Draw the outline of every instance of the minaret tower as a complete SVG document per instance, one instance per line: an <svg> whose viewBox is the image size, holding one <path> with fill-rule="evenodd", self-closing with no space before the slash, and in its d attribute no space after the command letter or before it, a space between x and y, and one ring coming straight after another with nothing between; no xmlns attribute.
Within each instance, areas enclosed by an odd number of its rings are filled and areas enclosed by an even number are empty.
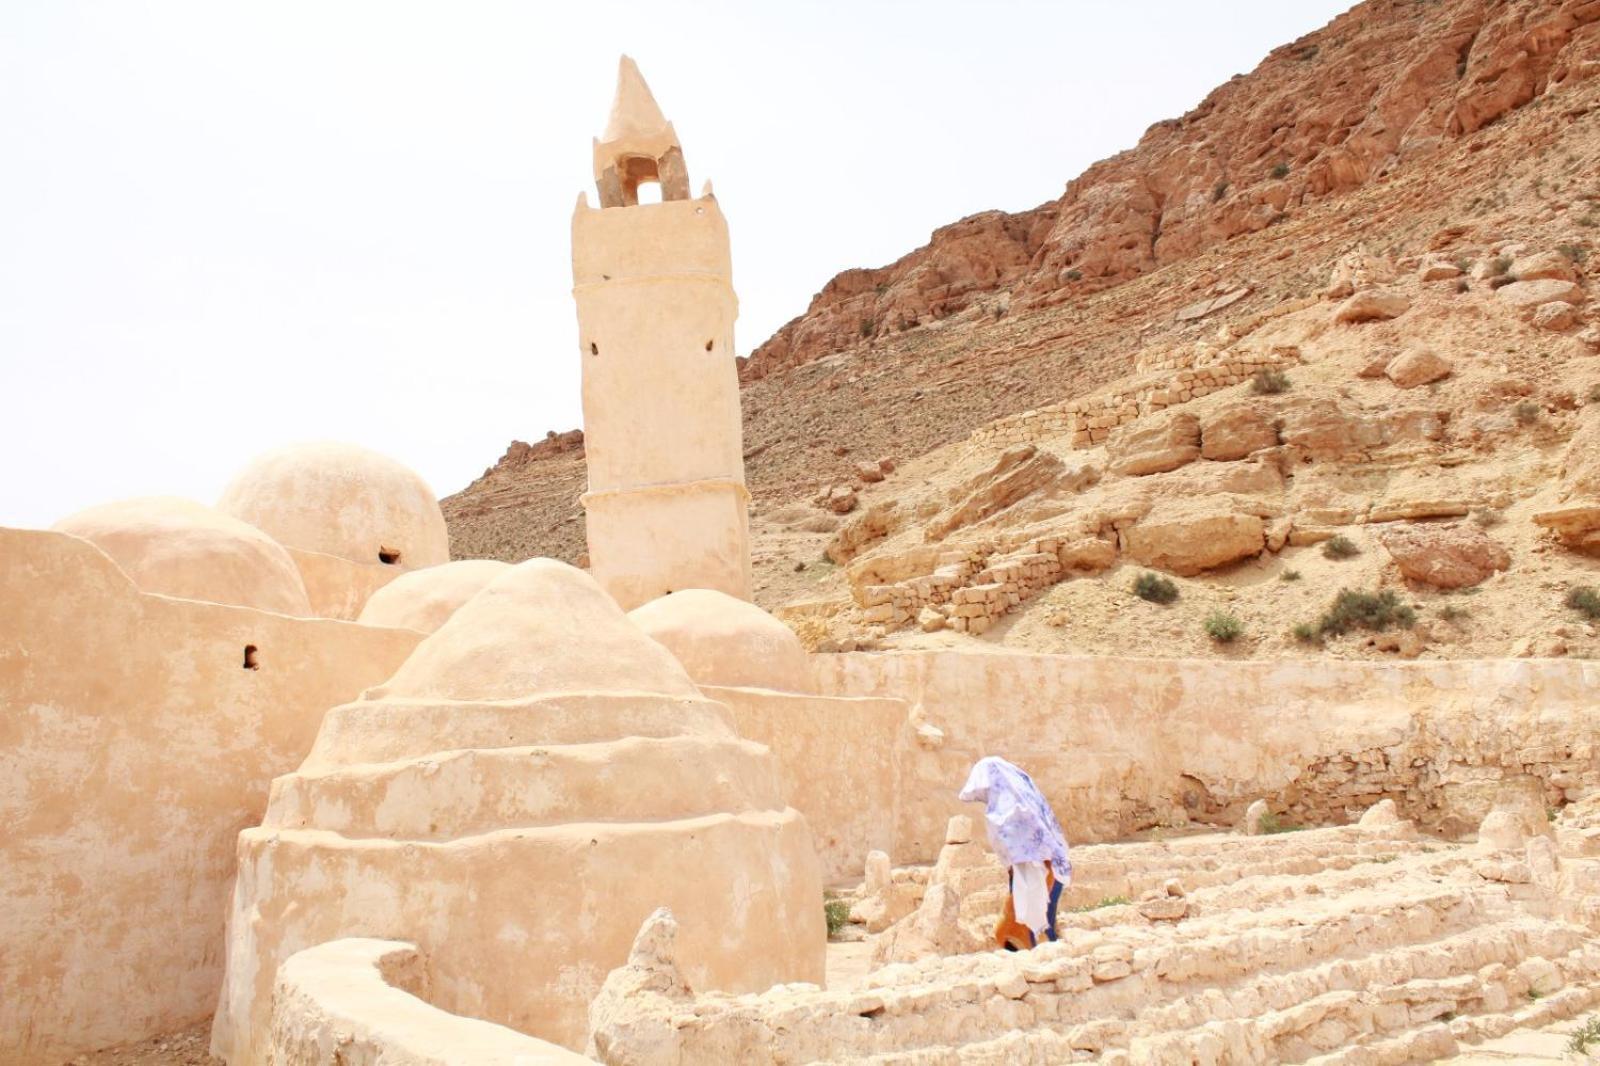
<svg viewBox="0 0 1600 1066"><path fill-rule="evenodd" d="M751 599L748 492L744 483L740 402L733 344L736 308L727 225L707 182L699 198L690 199L688 176L678 139L632 60L623 56L608 127L594 145L594 173L601 205L594 209L581 194L572 222L574 294L578 312L588 490L584 496L591 572L626 611L674 590L699 587ZM658 183L661 203L639 204L638 187Z"/></svg>

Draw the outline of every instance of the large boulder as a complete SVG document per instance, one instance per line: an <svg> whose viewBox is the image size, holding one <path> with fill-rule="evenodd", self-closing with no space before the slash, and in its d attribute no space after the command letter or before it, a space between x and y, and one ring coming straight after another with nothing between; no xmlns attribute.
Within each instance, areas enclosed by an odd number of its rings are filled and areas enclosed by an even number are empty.
<svg viewBox="0 0 1600 1066"><path fill-rule="evenodd" d="M1425 258L1419 270L1419 279L1424 282L1432 282L1455 279L1461 276L1463 272L1459 266L1447 260L1434 256Z"/></svg>
<svg viewBox="0 0 1600 1066"><path fill-rule="evenodd" d="M1362 412L1348 410L1331 398L1293 400L1282 408L1281 442L1297 457L1308 457L1320 460L1334 460L1360 455L1385 443L1382 425Z"/></svg>
<svg viewBox="0 0 1600 1066"><path fill-rule="evenodd" d="M1406 312L1410 306L1410 299L1403 294L1392 290L1370 289L1355 294L1341 304L1334 312L1334 322L1344 324L1352 324L1393 319Z"/></svg>
<svg viewBox="0 0 1600 1066"><path fill-rule="evenodd" d="M1141 565L1183 576L1190 576L1256 555L1265 548L1265 523L1258 515L1230 510L1216 500L1171 501L1160 505L1125 533L1127 555Z"/></svg>
<svg viewBox="0 0 1600 1066"><path fill-rule="evenodd" d="M1535 523L1554 532L1565 546L1584 552L1600 552L1600 413L1585 411L1576 430L1568 444L1560 473L1560 505L1532 515Z"/></svg>
<svg viewBox="0 0 1600 1066"><path fill-rule="evenodd" d="M1475 526L1459 524L1446 525L1404 524L1385 528L1378 535L1378 540L1393 558L1406 578L1444 589L1462 588L1477 585L1494 573L1509 568L1511 558L1505 547Z"/></svg>
<svg viewBox="0 0 1600 1066"><path fill-rule="evenodd" d="M1577 281L1578 275L1573 262L1562 253L1549 251L1516 258L1512 264L1509 273L1520 281L1544 280Z"/></svg>
<svg viewBox="0 0 1600 1066"><path fill-rule="evenodd" d="M1571 281L1558 279L1521 280L1497 289L1495 298L1512 308L1531 313L1544 304L1557 301L1577 305L1584 302L1583 290Z"/></svg>
<svg viewBox="0 0 1600 1066"><path fill-rule="evenodd" d="M1429 349L1419 348L1408 350L1397 356L1385 365L1384 374L1399 388L1413 388L1442 379L1452 373L1452 366L1450 362Z"/></svg>
<svg viewBox="0 0 1600 1066"><path fill-rule="evenodd" d="M1115 431L1107 441L1107 451L1110 473L1137 476L1174 470L1200 457L1200 424L1195 415L1187 412L1170 412L1161 416L1139 420Z"/></svg>
<svg viewBox="0 0 1600 1066"><path fill-rule="evenodd" d="M1278 435L1275 419L1259 405L1250 403L1237 403L1218 410L1201 423L1201 455L1209 460L1228 461L1242 459L1260 450L1278 445Z"/></svg>
<svg viewBox="0 0 1600 1066"><path fill-rule="evenodd" d="M1575 550L1591 553L1600 553L1600 502L1569 504L1533 514L1532 518L1535 524L1551 530L1564 545Z"/></svg>
<svg viewBox="0 0 1600 1066"><path fill-rule="evenodd" d="M1577 309L1571 304L1559 301L1553 301L1536 307L1532 319L1532 324L1537 328L1557 332L1563 332L1578 324L1579 316Z"/></svg>
<svg viewBox="0 0 1600 1066"><path fill-rule="evenodd" d="M930 543L942 539L958 529L974 524L1010 507L1029 495L1062 483L1073 491L1092 483L1099 478L1099 470L1091 466L1069 471L1059 457L1030 443L1006 449L994 464L954 489L949 494L950 505L929 521L924 530L925 540Z"/></svg>

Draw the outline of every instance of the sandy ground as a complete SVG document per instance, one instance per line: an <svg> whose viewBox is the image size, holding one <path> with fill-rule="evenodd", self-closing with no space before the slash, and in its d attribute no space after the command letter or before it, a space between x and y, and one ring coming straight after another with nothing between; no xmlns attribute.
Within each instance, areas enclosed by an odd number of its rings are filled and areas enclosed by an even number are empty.
<svg viewBox="0 0 1600 1066"><path fill-rule="evenodd" d="M69 1061L68 1066L214 1066L222 1061L211 1056L208 1050L211 1022L209 1018L184 1030L79 1056Z"/></svg>
<svg viewBox="0 0 1600 1066"><path fill-rule="evenodd" d="M826 987L831 990L848 990L858 987L872 969L871 960L872 946L869 940L848 942L831 942L827 944L826 964Z"/></svg>
<svg viewBox="0 0 1600 1066"><path fill-rule="evenodd" d="M1438 1061L1437 1066L1501 1066L1513 1064L1596 1062L1600 1047L1591 1045L1588 1055L1576 1055L1569 1050L1570 1035L1584 1024L1585 1018L1577 1018L1542 1029L1518 1029L1502 1037L1471 1048L1460 1055Z"/></svg>

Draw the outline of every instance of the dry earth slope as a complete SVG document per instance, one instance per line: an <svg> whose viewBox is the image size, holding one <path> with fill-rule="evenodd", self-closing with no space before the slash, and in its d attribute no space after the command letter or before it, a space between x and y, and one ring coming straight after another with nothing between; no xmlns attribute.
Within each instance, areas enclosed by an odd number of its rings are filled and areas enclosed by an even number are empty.
<svg viewBox="0 0 1600 1066"><path fill-rule="evenodd" d="M743 364L747 472L754 495L759 598L819 644L989 642L1064 651L1221 655L1588 653L1596 644L1587 618L1563 602L1568 589L1592 580L1600 497L1585 474L1595 444L1584 409L1600 382L1589 299L1600 204L1600 0L1369 0L1220 87L1187 116L1155 124L1135 148L1093 166L1053 201L1026 213L985 212L937 231L928 245L881 269L845 271ZM480 479L444 503L457 556L578 558L582 548L582 439L568 434L512 449ZM1294 624L1315 628L1341 587L1395 596L1422 624L1296 641ZM1165 607L1132 596L1131 580L1146 569L1174 575L1181 595ZM1245 632L1221 643L1202 629L1208 614L1232 616ZM1263 368L1283 374L1287 391L1257 394L1246 379ZM1345 559L1325 558L1319 543L1338 534L1359 550Z"/></svg>

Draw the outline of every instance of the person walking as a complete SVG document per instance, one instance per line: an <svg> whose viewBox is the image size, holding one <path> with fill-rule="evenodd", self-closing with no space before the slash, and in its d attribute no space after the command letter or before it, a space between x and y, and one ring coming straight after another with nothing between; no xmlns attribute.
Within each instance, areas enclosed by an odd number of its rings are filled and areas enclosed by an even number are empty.
<svg viewBox="0 0 1600 1066"><path fill-rule="evenodd" d="M1001 758L990 755L977 761L958 797L965 802L983 802L986 806L985 821L989 843L997 858L1008 867L1009 895L995 931L996 945L1010 952L1035 947L1041 938L1056 940L1055 919L1062 887L1071 882L1071 865L1067 840L1047 800L1024 770Z"/></svg>

